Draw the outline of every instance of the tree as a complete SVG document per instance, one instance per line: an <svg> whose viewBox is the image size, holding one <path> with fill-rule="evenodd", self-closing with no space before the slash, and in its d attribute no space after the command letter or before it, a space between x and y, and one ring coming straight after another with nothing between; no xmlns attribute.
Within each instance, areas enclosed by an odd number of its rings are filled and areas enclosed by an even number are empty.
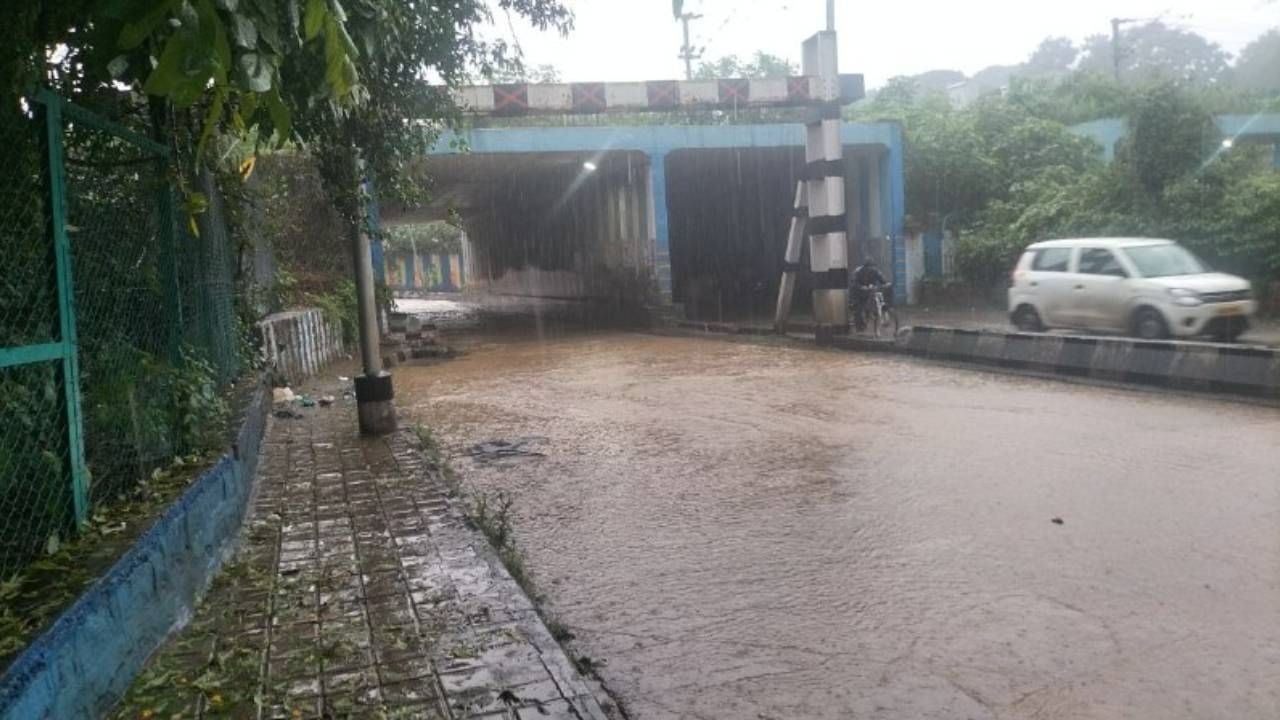
<svg viewBox="0 0 1280 720"><path fill-rule="evenodd" d="M557 68L550 64L541 64L534 66L527 66L517 57L510 66L505 68L495 68L488 78L491 82L498 83L557 83L561 82L561 77Z"/></svg>
<svg viewBox="0 0 1280 720"><path fill-rule="evenodd" d="M713 61L703 61L694 72L695 79L740 78L776 78L793 76L799 72L795 64L788 60L765 52L757 51L747 62L734 55L728 55Z"/></svg>
<svg viewBox="0 0 1280 720"><path fill-rule="evenodd" d="M1154 21L1121 32L1119 44L1121 51L1120 74L1125 82L1169 79L1201 85L1225 82L1230 75L1229 55L1216 44L1195 33L1171 27L1159 21ZM1094 35L1085 40L1078 68L1099 73L1114 74L1112 39L1108 36Z"/></svg>
<svg viewBox="0 0 1280 720"><path fill-rule="evenodd" d="M1256 39L1242 50L1234 67L1234 79L1238 86L1250 90L1269 92L1280 92L1280 29L1272 29Z"/></svg>
<svg viewBox="0 0 1280 720"><path fill-rule="evenodd" d="M1019 74L1026 77L1040 77L1065 75L1070 73L1079 55L1079 51L1070 39L1063 37L1045 38L1019 70Z"/></svg>
<svg viewBox="0 0 1280 720"><path fill-rule="evenodd" d="M1202 166L1210 154L1210 144L1215 136L1212 115L1189 93L1170 81L1143 90L1136 99L1136 106L1129 119L1129 134L1118 150L1121 161L1131 166L1136 178L1151 198L1158 198L1170 183Z"/></svg>

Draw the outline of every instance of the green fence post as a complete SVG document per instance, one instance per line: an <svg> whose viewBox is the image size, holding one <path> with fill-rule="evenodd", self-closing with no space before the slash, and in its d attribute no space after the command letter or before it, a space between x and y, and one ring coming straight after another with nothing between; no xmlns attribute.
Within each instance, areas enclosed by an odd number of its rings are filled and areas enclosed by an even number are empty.
<svg viewBox="0 0 1280 720"><path fill-rule="evenodd" d="M43 140L47 154L48 227L54 252L58 295L58 307L62 354L61 371L65 402L65 417L75 517L78 526L89 519L90 502L88 473L85 463L78 360L72 259L67 229L67 210L63 147L62 100L47 89L41 88L36 95L43 108L44 122Z"/></svg>

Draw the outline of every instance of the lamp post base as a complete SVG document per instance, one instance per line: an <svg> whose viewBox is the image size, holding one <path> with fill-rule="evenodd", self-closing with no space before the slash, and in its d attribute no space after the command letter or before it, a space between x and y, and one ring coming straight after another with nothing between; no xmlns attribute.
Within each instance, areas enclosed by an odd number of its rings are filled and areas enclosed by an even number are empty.
<svg viewBox="0 0 1280 720"><path fill-rule="evenodd" d="M392 377L388 372L379 372L376 376L363 375L355 378L355 392L356 396L359 428L361 433L367 435L383 435L393 431L397 428Z"/></svg>

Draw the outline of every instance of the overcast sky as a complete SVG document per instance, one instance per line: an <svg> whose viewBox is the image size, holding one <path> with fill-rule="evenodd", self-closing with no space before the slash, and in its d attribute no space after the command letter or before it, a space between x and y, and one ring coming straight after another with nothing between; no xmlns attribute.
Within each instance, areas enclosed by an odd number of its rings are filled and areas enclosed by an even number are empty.
<svg viewBox="0 0 1280 720"><path fill-rule="evenodd" d="M1233 54L1268 28L1280 26L1280 1L1274 0L1012 0L890 0L883 2L836 0L841 71L864 73L871 88L894 76L936 69L954 69L970 74L991 64L1012 64L1024 60L1045 36L1062 35L1078 41L1091 34L1110 34L1110 17L1149 18L1162 16L1166 23L1199 33ZM568 38L540 32L500 16L493 31L508 38L514 33L530 65L553 64L567 81L671 79L683 76L682 64L677 55L681 40L679 24L672 19L670 0L564 0L576 13L575 29ZM695 46L704 46L707 59L729 54L745 56L761 50L799 61L801 41L825 24L825 0L685 0L686 10L705 15L692 24Z"/></svg>

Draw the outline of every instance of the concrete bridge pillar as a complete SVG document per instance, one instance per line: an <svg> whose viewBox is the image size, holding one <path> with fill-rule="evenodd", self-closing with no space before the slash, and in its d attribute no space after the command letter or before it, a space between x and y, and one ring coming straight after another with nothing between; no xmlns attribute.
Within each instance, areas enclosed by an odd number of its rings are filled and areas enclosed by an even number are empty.
<svg viewBox="0 0 1280 720"><path fill-rule="evenodd" d="M648 173L648 192L649 238L654 256L653 267L659 290L664 302L670 304L672 297L672 286L671 261L666 183L666 151L648 153L649 164Z"/></svg>

